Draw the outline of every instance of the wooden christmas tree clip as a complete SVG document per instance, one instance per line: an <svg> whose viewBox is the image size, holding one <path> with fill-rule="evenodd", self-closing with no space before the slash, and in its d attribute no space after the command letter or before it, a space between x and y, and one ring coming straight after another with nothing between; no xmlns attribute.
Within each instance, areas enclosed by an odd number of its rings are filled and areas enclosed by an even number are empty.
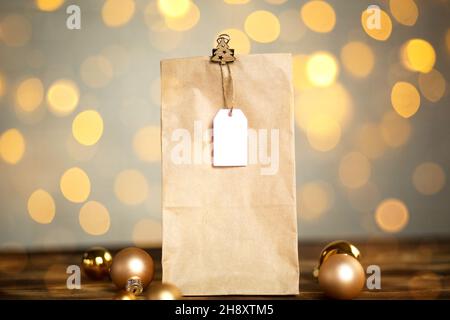
<svg viewBox="0 0 450 320"><path fill-rule="evenodd" d="M216 48L212 50L212 55L210 60L213 62L219 63L223 65L231 62L235 61L234 53L234 49L230 49L228 44L230 40L230 36L227 34L220 34L217 39L218 44Z"/></svg>

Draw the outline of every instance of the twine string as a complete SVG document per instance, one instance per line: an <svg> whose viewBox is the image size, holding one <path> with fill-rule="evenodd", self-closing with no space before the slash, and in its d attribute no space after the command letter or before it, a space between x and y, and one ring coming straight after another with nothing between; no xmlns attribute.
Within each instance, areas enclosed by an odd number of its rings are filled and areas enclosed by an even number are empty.
<svg viewBox="0 0 450 320"><path fill-rule="evenodd" d="M232 116L232 112L234 107L234 83L231 71L231 69L228 63L226 63L227 68L228 72L228 86L229 92L227 92L227 86L225 83L225 76L222 68L223 64L219 64L221 73L222 87L223 96L225 105L225 107L229 109L229 116ZM229 95L231 95L231 101L229 101Z"/></svg>

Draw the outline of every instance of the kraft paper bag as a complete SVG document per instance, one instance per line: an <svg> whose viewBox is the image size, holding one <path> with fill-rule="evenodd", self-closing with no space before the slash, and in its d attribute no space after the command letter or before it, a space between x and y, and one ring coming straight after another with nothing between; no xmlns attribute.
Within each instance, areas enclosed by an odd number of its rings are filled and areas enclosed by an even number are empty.
<svg viewBox="0 0 450 320"><path fill-rule="evenodd" d="M224 105L220 65L210 62L209 57L200 57L164 60L161 64L162 105L161 109L163 249L162 257L163 281L175 284L186 295L291 295L299 293L299 275L296 203L293 96L290 54L236 55L236 61L229 65L234 85L234 107L243 111L248 120L248 165L240 167L212 167L212 125L215 115Z"/></svg>

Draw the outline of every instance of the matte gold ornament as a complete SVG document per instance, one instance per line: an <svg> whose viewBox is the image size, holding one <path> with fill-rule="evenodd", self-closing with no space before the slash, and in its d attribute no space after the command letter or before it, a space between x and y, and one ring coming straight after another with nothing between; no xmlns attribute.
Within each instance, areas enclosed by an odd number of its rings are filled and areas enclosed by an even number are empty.
<svg viewBox="0 0 450 320"><path fill-rule="evenodd" d="M359 251L355 246L348 242L344 241L336 241L327 245L322 251L320 257L318 266L314 269L313 273L314 277L318 278L319 284L326 295L335 299L351 299L357 296L361 291L365 282L365 275L364 270L359 261L361 256Z"/></svg>
<svg viewBox="0 0 450 320"><path fill-rule="evenodd" d="M112 256L108 250L102 247L93 247L83 253L82 260L82 268L84 272L89 278L98 280L103 279L109 276L109 273L112 262Z"/></svg>
<svg viewBox="0 0 450 320"><path fill-rule="evenodd" d="M121 290L120 292L115 295L113 299L116 300L136 300L136 296L132 293L127 291Z"/></svg>
<svg viewBox="0 0 450 320"><path fill-rule="evenodd" d="M182 298L182 294L180 290L174 285L168 283L164 283L158 282L160 283L151 284L147 290L146 297L149 300L178 300Z"/></svg>
<svg viewBox="0 0 450 320"><path fill-rule="evenodd" d="M154 273L154 265L152 257L144 250L135 247L131 247L122 250L117 253L114 258L110 273L112 280L119 289L123 289L136 295L140 295L153 279Z"/></svg>

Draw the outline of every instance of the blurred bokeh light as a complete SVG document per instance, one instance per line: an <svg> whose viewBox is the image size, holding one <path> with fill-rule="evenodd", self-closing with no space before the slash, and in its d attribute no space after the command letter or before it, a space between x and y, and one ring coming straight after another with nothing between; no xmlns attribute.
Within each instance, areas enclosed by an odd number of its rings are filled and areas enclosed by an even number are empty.
<svg viewBox="0 0 450 320"><path fill-rule="evenodd" d="M315 1L309 1L302 6L300 13L303 21L307 27L313 31L321 33L325 33L330 32L334 28L336 21L336 17L335 12L333 8L330 4L324 1L313 0Z"/></svg>
<svg viewBox="0 0 450 320"><path fill-rule="evenodd" d="M9 129L4 132L0 137L0 154L2 159L7 163L11 164L15 164L19 162L22 158L24 154L26 145L24 137L18 129L12 128L14 129Z"/></svg>
<svg viewBox="0 0 450 320"><path fill-rule="evenodd" d="M104 205L96 201L87 201L81 208L79 214L79 221L82 228L85 232L91 235L97 236L105 234L109 230L110 226L110 216L108 211Z"/></svg>
<svg viewBox="0 0 450 320"><path fill-rule="evenodd" d="M35 0L36 5L40 10L45 11L54 11L58 9L64 2L64 0Z"/></svg>
<svg viewBox="0 0 450 320"><path fill-rule="evenodd" d="M31 112L35 110L42 103L44 95L44 90L42 82L37 78L29 78L22 81L19 85L16 92L16 98L17 106L26 112Z"/></svg>
<svg viewBox="0 0 450 320"><path fill-rule="evenodd" d="M244 26L246 32L250 38L257 42L264 43L269 43L275 41L279 37L280 31L280 24L278 18L272 13L268 11L260 10L252 13L246 18Z"/></svg>
<svg viewBox="0 0 450 320"><path fill-rule="evenodd" d="M54 82L50 87L47 92L47 100L49 107L51 111L58 115L64 116L69 114L77 107L79 100L79 90L77 85L73 81L64 79L61 79Z"/></svg>
<svg viewBox="0 0 450 320"><path fill-rule="evenodd" d="M420 106L420 96L418 91L415 86L408 82L400 81L393 86L391 94L391 99L392 105L396 112L404 118L408 118L414 115L418 110Z"/></svg>
<svg viewBox="0 0 450 320"><path fill-rule="evenodd" d="M387 199L380 203L377 208L375 214L375 218L378 225L383 231L389 232L393 233L401 231L407 224L409 220L409 213L408 209L402 201L397 199L391 198L392 199Z"/></svg>
<svg viewBox="0 0 450 320"><path fill-rule="evenodd" d="M129 22L133 15L135 11L135 5L134 0L106 0L103 5L102 10L102 14L103 22L109 27L119 27Z"/></svg>
<svg viewBox="0 0 450 320"><path fill-rule="evenodd" d="M387 13L384 10L375 8L376 9L372 8L367 10L363 10L361 16L361 23L365 32L371 37L379 41L383 41L387 40L390 36L393 28L391 19ZM379 16L379 21L377 20Z"/></svg>
<svg viewBox="0 0 450 320"><path fill-rule="evenodd" d="M77 115L73 121L72 128L73 135L76 140L81 144L88 146L93 145L98 142L102 135L103 131L103 120L101 116L97 111L93 110L89 110L81 112Z"/></svg>
<svg viewBox="0 0 450 320"><path fill-rule="evenodd" d="M28 211L32 219L39 223L43 224L47 224L51 223L55 215L55 203L53 198L46 190L38 189L31 194L28 200Z"/></svg>
<svg viewBox="0 0 450 320"><path fill-rule="evenodd" d="M88 176L84 170L78 167L73 167L64 172L60 180L60 188L62 193L66 199L72 202L81 203L85 201L88 197L90 193L91 189L91 185L90 180Z"/></svg>
<svg viewBox="0 0 450 320"><path fill-rule="evenodd" d="M389 8L391 13L396 20L401 24L408 26L413 26L416 22L418 18L419 13L418 8L414 0L389 0Z"/></svg>

